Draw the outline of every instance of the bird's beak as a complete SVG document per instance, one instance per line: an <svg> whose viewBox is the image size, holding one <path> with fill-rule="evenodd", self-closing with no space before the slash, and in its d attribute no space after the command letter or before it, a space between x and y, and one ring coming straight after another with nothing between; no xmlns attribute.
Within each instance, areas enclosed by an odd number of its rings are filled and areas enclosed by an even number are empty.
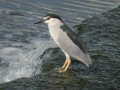
<svg viewBox="0 0 120 90"><path fill-rule="evenodd" d="M35 24L40 24L45 22L45 20L43 19L40 20L34 23Z"/></svg>

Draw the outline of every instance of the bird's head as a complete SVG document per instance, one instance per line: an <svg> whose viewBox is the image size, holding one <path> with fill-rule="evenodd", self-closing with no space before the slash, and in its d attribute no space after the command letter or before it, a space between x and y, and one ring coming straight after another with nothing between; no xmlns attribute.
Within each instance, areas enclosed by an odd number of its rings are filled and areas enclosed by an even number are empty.
<svg viewBox="0 0 120 90"><path fill-rule="evenodd" d="M34 24L44 23L51 24L52 24L56 22L62 22L62 20L58 15L54 14L46 14L48 15L44 16L45 17Z"/></svg>

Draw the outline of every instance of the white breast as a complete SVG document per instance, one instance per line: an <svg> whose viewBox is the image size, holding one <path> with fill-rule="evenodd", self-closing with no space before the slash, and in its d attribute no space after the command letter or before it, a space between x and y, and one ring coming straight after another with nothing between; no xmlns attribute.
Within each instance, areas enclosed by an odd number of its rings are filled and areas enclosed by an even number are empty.
<svg viewBox="0 0 120 90"><path fill-rule="evenodd" d="M50 24L48 25L49 31L49 32L51 36L55 42L55 43L59 45L58 39L60 38L63 32L60 27L60 26L64 24L60 22L58 22L54 24Z"/></svg>

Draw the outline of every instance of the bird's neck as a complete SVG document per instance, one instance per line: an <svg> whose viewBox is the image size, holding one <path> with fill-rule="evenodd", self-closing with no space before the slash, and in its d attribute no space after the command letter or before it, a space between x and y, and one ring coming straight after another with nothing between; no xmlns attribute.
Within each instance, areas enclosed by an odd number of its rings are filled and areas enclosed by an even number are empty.
<svg viewBox="0 0 120 90"><path fill-rule="evenodd" d="M53 28L58 27L59 27L64 24L62 23L64 22L57 20L55 21L48 24L49 29L51 27L55 27Z"/></svg>

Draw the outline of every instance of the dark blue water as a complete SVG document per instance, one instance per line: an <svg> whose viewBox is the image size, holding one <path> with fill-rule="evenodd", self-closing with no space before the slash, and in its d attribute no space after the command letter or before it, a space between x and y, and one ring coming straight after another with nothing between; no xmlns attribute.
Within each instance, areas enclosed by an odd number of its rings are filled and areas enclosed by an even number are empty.
<svg viewBox="0 0 120 90"><path fill-rule="evenodd" d="M94 15L99 14L117 6L116 1L106 0L59 0L1 0L0 3L0 83L7 81L13 80L17 78L25 77L29 77L32 76L35 70L36 65L42 63L37 61L38 57L42 54L44 50L50 47L56 47L56 46L52 40L48 32L46 25L41 25L41 26L32 24L36 21L40 18L41 18L47 13L54 13L60 15L67 24L71 27L77 24L78 24L85 19L88 18L92 17Z"/></svg>

